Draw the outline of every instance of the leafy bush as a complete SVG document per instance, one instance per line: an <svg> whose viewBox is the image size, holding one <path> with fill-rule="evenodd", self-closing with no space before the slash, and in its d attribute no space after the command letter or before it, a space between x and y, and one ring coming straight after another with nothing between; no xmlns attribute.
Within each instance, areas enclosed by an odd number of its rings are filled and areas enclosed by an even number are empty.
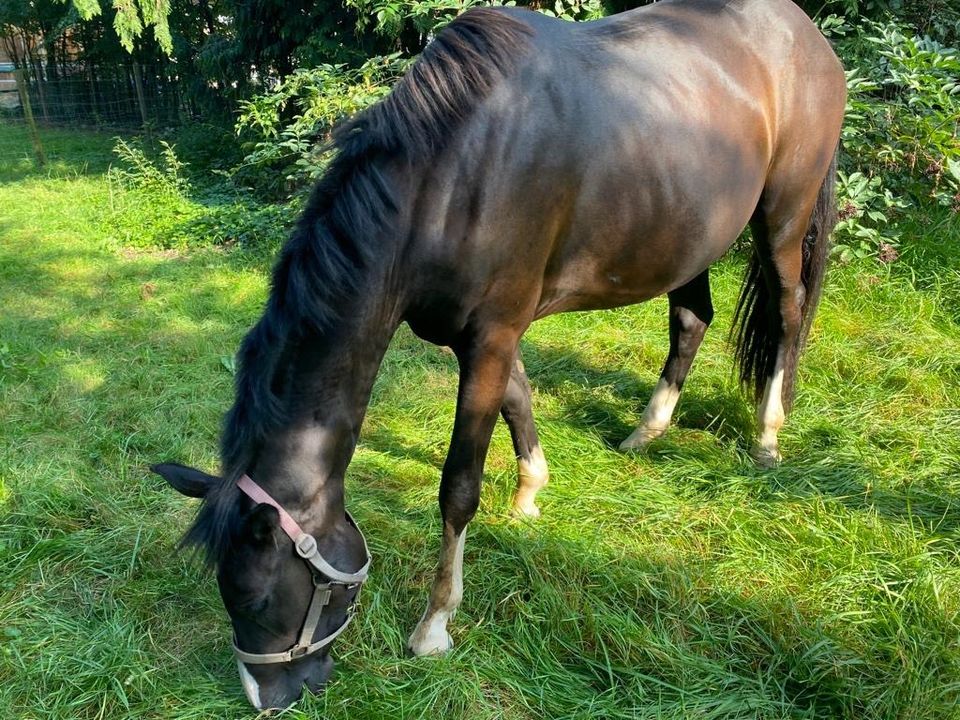
<svg viewBox="0 0 960 720"><path fill-rule="evenodd" d="M112 166L108 173L110 180L122 188L146 191L164 198L181 199L189 190L190 186L183 172L186 166L177 156L174 147L165 141L160 141L161 150L159 160L151 159L138 144L117 137L113 151L122 164L120 167Z"/></svg>
<svg viewBox="0 0 960 720"><path fill-rule="evenodd" d="M137 144L118 138L114 150L121 164L110 168L108 175L111 186L111 221L117 232L118 238L124 245L152 248L178 248L238 244L246 248L270 250L279 246L286 237L298 210L296 204L276 205L256 203L239 193L210 188L199 190L184 177L185 163L179 159L174 146L161 140L159 154L154 158Z"/></svg>
<svg viewBox="0 0 960 720"><path fill-rule="evenodd" d="M821 22L826 32L843 38L837 46L848 65L848 102L838 187L840 220L836 235L838 252L845 258L886 253L897 244L898 220L903 210L928 205L938 205L960 210L960 61L956 51L926 37L920 37L900 23L890 20L880 23L865 21L853 29L835 15Z"/></svg>
<svg viewBox="0 0 960 720"><path fill-rule="evenodd" d="M322 65L316 68L298 70L270 91L242 103L236 128L248 153L241 164L233 170L234 179L239 185L268 193L272 198L288 194L316 180L323 172L330 133L337 122L362 110L387 94L392 84L407 68L411 61L395 55L373 57L358 68L349 68L343 65Z"/></svg>
<svg viewBox="0 0 960 720"><path fill-rule="evenodd" d="M239 140L228 125L223 126L207 123L190 123L172 131L169 138L176 146L178 155L190 169L196 169L206 175L212 172L227 171L242 161L244 155Z"/></svg>

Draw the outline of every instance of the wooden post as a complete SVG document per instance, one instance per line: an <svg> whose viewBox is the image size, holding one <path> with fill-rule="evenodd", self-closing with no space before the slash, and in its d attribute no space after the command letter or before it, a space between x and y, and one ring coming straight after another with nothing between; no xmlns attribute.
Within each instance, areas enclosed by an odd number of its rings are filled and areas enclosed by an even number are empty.
<svg viewBox="0 0 960 720"><path fill-rule="evenodd" d="M97 102L97 97L93 66L91 63L87 68L88 87L90 100L90 104L93 114L92 116L94 124L99 127L101 124L101 118ZM82 113L81 115L81 122L83 122Z"/></svg>
<svg viewBox="0 0 960 720"><path fill-rule="evenodd" d="M38 60L34 64L34 75L37 81L37 89L40 102L42 115L45 123L49 124L49 115L45 95L42 63Z"/></svg>
<svg viewBox="0 0 960 720"><path fill-rule="evenodd" d="M42 167L46 164L46 159L34 118L30 102L29 91L25 70L19 67L14 73L22 107L24 112L25 119L29 127L37 164Z"/></svg>
<svg viewBox="0 0 960 720"><path fill-rule="evenodd" d="M149 135L149 126L147 110L144 94L140 67L138 63L134 61L133 66L133 70L135 85L144 131Z"/></svg>

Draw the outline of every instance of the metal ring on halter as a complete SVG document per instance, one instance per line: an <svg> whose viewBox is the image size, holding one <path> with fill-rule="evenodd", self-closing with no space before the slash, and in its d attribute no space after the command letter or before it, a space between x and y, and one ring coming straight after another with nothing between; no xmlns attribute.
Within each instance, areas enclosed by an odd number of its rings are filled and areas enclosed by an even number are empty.
<svg viewBox="0 0 960 720"><path fill-rule="evenodd" d="M309 565L314 581L314 589L297 643L287 651L276 653L252 653L241 650L237 645L235 636L232 645L236 657L245 664L267 664L289 662L312 654L329 645L345 630L352 620L359 591L348 608L345 620L335 631L315 642L311 642L322 615L323 609L330 601L333 585L343 586L347 590L360 586L367 578L371 561L370 552L362 532L352 516L347 511L346 518L360 535L363 542L366 561L357 572L347 573L337 570L322 557L314 537L304 532L297 522L264 490L245 474L235 484L255 502L269 504L278 510L283 530L293 542L297 554ZM320 574L326 582L321 581Z"/></svg>

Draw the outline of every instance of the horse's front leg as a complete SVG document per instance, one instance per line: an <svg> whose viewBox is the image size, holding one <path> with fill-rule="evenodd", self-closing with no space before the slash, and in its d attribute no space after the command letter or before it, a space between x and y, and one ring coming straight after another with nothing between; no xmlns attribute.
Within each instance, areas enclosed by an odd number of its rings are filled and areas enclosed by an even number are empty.
<svg viewBox="0 0 960 720"><path fill-rule="evenodd" d="M408 640L408 647L416 656L446 652L453 644L446 625L462 599L462 567L466 526L473 517L479 504L482 473L491 436L503 399L521 331L501 327L483 332L455 349L460 365L460 380L455 421L450 447L442 474L439 497L443 528L439 566L424 614Z"/></svg>

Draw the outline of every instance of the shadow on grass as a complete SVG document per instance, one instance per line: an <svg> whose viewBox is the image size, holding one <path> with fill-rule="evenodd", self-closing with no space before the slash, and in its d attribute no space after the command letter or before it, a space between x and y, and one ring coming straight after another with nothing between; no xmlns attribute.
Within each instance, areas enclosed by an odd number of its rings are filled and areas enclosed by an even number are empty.
<svg viewBox="0 0 960 720"><path fill-rule="evenodd" d="M608 448L615 449L631 433L654 389L654 382L639 379L637 374L627 369L600 367L573 348L557 348L524 341L523 356L534 391L542 390L563 399L562 419L577 428L597 432ZM743 443L753 430L752 410L742 393L721 393L705 394L698 389L694 370L681 395L673 423L675 427L704 431L715 434L719 440ZM614 398L634 400L635 417L625 417L615 399L606 401L592 389L609 387Z"/></svg>
<svg viewBox="0 0 960 720"><path fill-rule="evenodd" d="M818 465L822 468L819 472L810 472L810 462L801 463L788 461L775 471L767 474L769 491L780 498L806 499L820 497L837 502L851 511L876 513L879 518L901 524L924 536L960 539L960 498L950 488L957 478L955 473L925 478L922 484L909 484L902 488L894 489L885 486L885 481L874 474L862 464L851 462L844 458L832 459L827 454Z"/></svg>
<svg viewBox="0 0 960 720"><path fill-rule="evenodd" d="M874 644L878 638L852 632L840 618L808 619L786 592L770 588L749 597L718 585L707 564L693 565L637 557L617 548L616 537L605 543L556 536L542 528L480 516L471 526L465 557L465 603L450 628L459 645L449 662L451 672L478 672L487 686L521 694L524 704L547 717L571 717L590 708L594 716L627 716L639 712L679 712L704 717L764 716L843 717L890 717L905 709L912 690L890 671L897 664L896 649ZM375 575L372 585L378 618L367 623L359 640L368 661L376 653L385 693L417 677L418 669L401 660L403 648L397 644L416 621L432 577L434 543L423 539L424 520L437 532L436 521L398 503L392 492L377 489L374 478L354 479L351 492L373 537L388 533L399 541L374 548L382 566L403 569L387 578ZM949 676L956 664L946 639L950 623L931 606L919 605L909 627L924 655L913 660L939 669L914 700L944 712L955 699ZM370 666L348 659L341 671L343 687L333 689L350 697L348 686L369 684Z"/></svg>
<svg viewBox="0 0 960 720"><path fill-rule="evenodd" d="M0 185L19 182L29 178L66 177L102 175L114 159L111 149L113 142L111 134L100 132L47 128L40 129L41 143L48 162L42 168L36 164L29 132L23 123L0 120Z"/></svg>

